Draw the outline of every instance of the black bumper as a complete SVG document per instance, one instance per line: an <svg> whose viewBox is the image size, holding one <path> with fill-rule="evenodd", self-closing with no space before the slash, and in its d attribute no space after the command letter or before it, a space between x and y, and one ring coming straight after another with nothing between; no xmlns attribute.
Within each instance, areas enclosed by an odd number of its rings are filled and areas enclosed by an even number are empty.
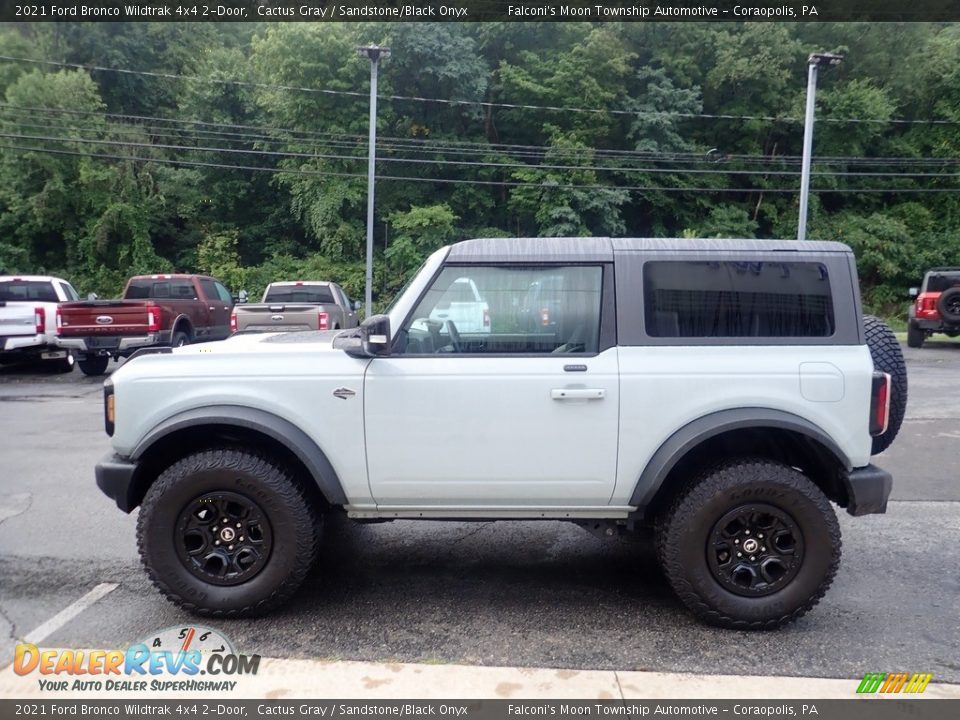
<svg viewBox="0 0 960 720"><path fill-rule="evenodd" d="M960 323L953 323L945 321L942 319L933 320L913 318L909 321L911 325L928 332L949 333L960 332Z"/></svg>
<svg viewBox="0 0 960 720"><path fill-rule="evenodd" d="M101 491L113 500L121 510L128 513L132 511L136 505L131 492L137 465L129 460L113 453L109 453L102 458L95 468L96 482Z"/></svg>
<svg viewBox="0 0 960 720"><path fill-rule="evenodd" d="M885 513L888 499L892 489L892 475L888 472L871 464L864 467L852 469L844 478L848 496L847 512L852 515L857 516L869 514Z"/></svg>

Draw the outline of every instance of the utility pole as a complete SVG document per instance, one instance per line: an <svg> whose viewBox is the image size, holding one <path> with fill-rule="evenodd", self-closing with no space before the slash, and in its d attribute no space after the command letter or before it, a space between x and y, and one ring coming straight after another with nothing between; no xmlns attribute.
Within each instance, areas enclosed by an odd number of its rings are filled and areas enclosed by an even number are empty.
<svg viewBox="0 0 960 720"><path fill-rule="evenodd" d="M831 53L812 53L808 59L808 79L804 131L799 216L797 240L806 240L806 226L807 222L814 122L815 110L815 101L818 69L821 64L827 67L838 65L843 61L844 56Z"/></svg>
<svg viewBox="0 0 960 720"><path fill-rule="evenodd" d="M390 56L390 48L371 45L357 48L358 56L370 59L371 71L370 90L368 180L366 256L365 310L365 318L369 318L372 314L373 264L374 195L375 176L376 142L377 87L379 61Z"/></svg>

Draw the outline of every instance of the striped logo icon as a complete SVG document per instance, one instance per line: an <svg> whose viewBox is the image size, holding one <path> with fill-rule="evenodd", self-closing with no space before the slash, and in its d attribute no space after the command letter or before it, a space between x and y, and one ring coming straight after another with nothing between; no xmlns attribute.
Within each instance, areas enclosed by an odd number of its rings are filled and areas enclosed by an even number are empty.
<svg viewBox="0 0 960 720"><path fill-rule="evenodd" d="M895 672L893 673L867 673L856 690L857 694L873 694L910 693L914 694L923 693L933 676L929 673L917 673Z"/></svg>

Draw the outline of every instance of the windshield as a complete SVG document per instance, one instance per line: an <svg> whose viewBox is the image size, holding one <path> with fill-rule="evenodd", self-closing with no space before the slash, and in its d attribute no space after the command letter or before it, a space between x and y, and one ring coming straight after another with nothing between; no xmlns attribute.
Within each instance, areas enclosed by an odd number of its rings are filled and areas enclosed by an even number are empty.
<svg viewBox="0 0 960 720"><path fill-rule="evenodd" d="M393 299L384 312L384 314L390 314L400 298L402 298L409 288L413 281L420 273L429 260L428 258L409 276L406 282L399 292L396 293Z"/></svg>

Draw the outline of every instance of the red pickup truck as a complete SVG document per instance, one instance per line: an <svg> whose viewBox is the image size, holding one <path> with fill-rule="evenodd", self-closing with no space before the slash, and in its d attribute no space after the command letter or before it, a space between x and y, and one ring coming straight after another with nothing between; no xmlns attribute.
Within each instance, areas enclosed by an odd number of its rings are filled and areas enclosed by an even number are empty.
<svg viewBox="0 0 960 720"><path fill-rule="evenodd" d="M128 357L140 348L154 346L181 346L189 343L224 339L230 335L230 317L233 305L232 297L223 284L213 278L199 275L160 274L133 277L127 283L122 299L69 302L60 304L57 311L57 346L73 351L82 372L87 375L102 375L106 371L110 358Z"/></svg>

